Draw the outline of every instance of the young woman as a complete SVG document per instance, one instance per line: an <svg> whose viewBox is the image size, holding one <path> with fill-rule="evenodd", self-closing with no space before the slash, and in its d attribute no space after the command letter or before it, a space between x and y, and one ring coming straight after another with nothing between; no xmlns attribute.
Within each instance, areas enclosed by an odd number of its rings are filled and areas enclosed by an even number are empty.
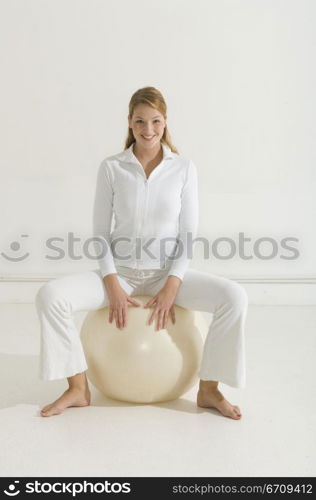
<svg viewBox="0 0 316 500"><path fill-rule="evenodd" d="M176 323L174 304L188 309L211 312L213 316L205 343L199 374L198 407L214 407L225 416L235 419L242 418L239 407L228 402L218 388L219 381L237 388L245 387L245 360L244 327L248 304L246 292L236 281L188 268L190 259L188 243L196 237L198 222L198 187L196 167L191 160L179 155L171 140L167 127L167 107L162 94L153 87L145 87L135 92L130 100L128 122L129 128L124 150L102 161L98 172L93 214L94 236L98 259L98 269L64 276L50 281L42 286L36 295L36 306L41 326L40 377L45 380L67 378L69 387L58 399L41 410L41 416L57 415L70 406L85 406L90 404L90 393L85 372L87 366L79 334L74 323L73 312L83 310L93 310L109 306L109 322L115 321L118 328L124 328L128 320L128 308L141 305L131 296L139 294L152 296L145 306L153 308L148 323L156 322L156 329L164 328L169 317ZM115 226L111 233L112 216L115 215Z"/></svg>

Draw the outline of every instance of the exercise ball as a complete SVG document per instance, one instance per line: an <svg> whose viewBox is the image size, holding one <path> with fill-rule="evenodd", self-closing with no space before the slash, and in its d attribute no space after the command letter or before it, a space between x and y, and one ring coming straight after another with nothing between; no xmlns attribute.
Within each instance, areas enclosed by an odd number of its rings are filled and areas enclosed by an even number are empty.
<svg viewBox="0 0 316 500"><path fill-rule="evenodd" d="M169 314L166 329L156 330L156 316L151 325L147 324L153 310L153 306L146 308L142 307L153 297L144 296L132 296L143 305L137 306L128 305L127 326L121 330L116 327L115 318L111 324L108 320L109 312L108 306L94 311L89 311L82 324L80 335L88 366L87 373L88 380L107 397L117 400L138 403L151 403L167 401L176 399L189 390L196 382L198 378L197 374L201 361L204 342L207 332L207 325L201 313L185 309L179 306L174 305L176 320L174 325Z"/></svg>

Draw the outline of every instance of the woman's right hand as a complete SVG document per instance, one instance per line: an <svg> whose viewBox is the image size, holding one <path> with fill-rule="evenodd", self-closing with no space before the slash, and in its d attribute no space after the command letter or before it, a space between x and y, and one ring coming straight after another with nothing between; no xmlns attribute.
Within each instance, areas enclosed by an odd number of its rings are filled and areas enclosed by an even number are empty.
<svg viewBox="0 0 316 500"><path fill-rule="evenodd" d="M128 309L128 303L129 303L137 307L142 305L127 294L120 284L115 273L104 277L104 282L107 290L109 301L109 322L112 323L114 317L116 323L116 327L122 329L127 325Z"/></svg>

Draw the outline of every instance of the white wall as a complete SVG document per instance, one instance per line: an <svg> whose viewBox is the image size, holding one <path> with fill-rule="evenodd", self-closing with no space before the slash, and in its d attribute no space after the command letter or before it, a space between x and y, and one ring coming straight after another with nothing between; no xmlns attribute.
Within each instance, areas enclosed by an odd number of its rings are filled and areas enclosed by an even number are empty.
<svg viewBox="0 0 316 500"><path fill-rule="evenodd" d="M168 124L174 143L182 154L193 159L198 168L200 191L200 235L212 242L221 236L237 241L239 232L252 239L245 251L253 255L253 241L263 237L273 238L284 255L279 243L286 237L298 238L299 259L285 260L280 258L244 260L238 255L228 260L220 260L211 254L206 261L198 245L192 267L250 282L270 278L272 282L316 283L315 192L315 37L316 4L311 0L162 0L155 2L140 0L1 0L0 7L1 112L0 117L1 152L0 271L3 282L43 279L66 273L96 268L95 263L87 258L50 261L46 258L45 240L54 236L65 237L71 232L82 241L77 244L77 252L82 255L81 246L91 234L91 215L97 168L104 157L122 151L127 130L128 103L133 91L150 84L161 90L168 103ZM31 254L20 262L8 261L3 254L18 258L26 252ZM272 247L268 244L260 248L263 254L269 254ZM218 249L222 255L228 253L228 247L223 246Z"/></svg>

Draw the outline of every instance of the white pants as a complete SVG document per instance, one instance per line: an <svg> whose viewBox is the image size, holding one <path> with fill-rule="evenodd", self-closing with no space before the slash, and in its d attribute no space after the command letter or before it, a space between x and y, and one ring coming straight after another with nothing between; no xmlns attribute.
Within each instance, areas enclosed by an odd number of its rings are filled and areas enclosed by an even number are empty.
<svg viewBox="0 0 316 500"><path fill-rule="evenodd" d="M219 381L237 388L245 387L246 372L245 367L245 350L244 327L248 304L248 297L243 287L236 282L213 274L188 269L178 290L174 304L188 309L213 313L213 318L210 324L204 346L201 364L198 375L203 380ZM35 302L40 321L41 332L39 377L45 380L51 380L69 377L84 371L88 368L78 330L74 323L73 312L95 310L109 305L107 292L99 270L98 269L56 278L43 285L38 291ZM117 270L119 283L129 296L144 295L155 296L167 280L167 272L163 270L139 270L118 266Z"/></svg>

